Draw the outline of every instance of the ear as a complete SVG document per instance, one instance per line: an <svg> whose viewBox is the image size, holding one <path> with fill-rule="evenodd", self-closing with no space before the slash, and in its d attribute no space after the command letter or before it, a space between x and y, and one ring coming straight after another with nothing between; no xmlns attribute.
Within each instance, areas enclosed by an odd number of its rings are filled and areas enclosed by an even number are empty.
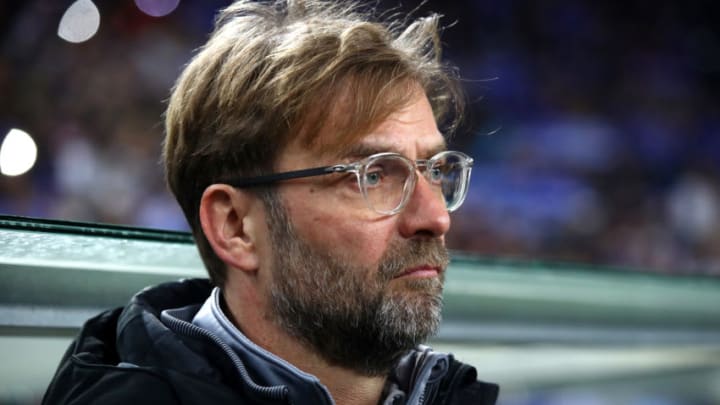
<svg viewBox="0 0 720 405"><path fill-rule="evenodd" d="M256 242L258 238L255 222L257 213L253 209L258 199L251 194L224 184L213 184L206 189L201 198L199 212L202 229L214 252L229 266L245 271L256 271L259 265Z"/></svg>

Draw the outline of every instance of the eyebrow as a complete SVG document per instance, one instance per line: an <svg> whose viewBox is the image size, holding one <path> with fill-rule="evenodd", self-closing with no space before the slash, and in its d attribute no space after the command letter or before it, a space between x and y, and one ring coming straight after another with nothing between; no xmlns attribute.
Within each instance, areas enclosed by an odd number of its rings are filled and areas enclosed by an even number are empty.
<svg viewBox="0 0 720 405"><path fill-rule="evenodd" d="M401 151L386 145L362 143L358 143L350 147L338 155L342 159L361 159L374 154L386 152L392 152L404 155ZM422 158L429 158L440 152L447 150L447 144L443 141L442 143L438 144L431 148L424 151Z"/></svg>

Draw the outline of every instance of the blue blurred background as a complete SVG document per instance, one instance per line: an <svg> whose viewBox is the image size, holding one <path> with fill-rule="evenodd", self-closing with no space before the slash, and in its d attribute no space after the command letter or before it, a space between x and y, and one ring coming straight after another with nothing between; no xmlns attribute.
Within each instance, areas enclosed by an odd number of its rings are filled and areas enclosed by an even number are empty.
<svg viewBox="0 0 720 405"><path fill-rule="evenodd" d="M421 16L433 10L443 14L445 57L459 67L470 103L467 123L452 142L477 159L467 204L453 216L454 228L448 238L449 247L479 254L556 262L567 261L667 273L720 275L720 23L720 3L712 1L625 1L621 2L496 0L486 1L425 2L416 13ZM30 0L0 2L0 142L13 127L27 132L37 144L37 162L27 173L13 176L0 175L0 213L18 215L125 224L170 229L186 229L184 218L164 186L159 158L164 101L183 65L206 39L216 10L230 2L217 0L87 0L73 1ZM83 19L100 18L97 32L80 43L66 40L82 31ZM394 11L403 13L418 6L409 0ZM396 6L397 2L380 2L381 10Z"/></svg>

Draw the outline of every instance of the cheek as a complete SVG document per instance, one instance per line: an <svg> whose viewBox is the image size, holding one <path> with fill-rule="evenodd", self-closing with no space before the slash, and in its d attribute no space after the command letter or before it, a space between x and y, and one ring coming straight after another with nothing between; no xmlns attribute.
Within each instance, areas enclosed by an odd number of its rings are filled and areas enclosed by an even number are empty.
<svg viewBox="0 0 720 405"><path fill-rule="evenodd" d="M341 256L359 264L374 265L379 262L396 230L396 217L380 217L366 207L364 203L356 207L342 193L327 195L323 189L316 190L311 187L304 190L296 189L287 191L284 201L293 225L299 236L315 248Z"/></svg>
<svg viewBox="0 0 720 405"><path fill-rule="evenodd" d="M315 247L346 258L358 264L374 265L378 263L388 245L392 235L392 221L385 220L381 221L370 221L361 217L352 217L348 212L344 215L340 212L333 213L317 211L294 217L293 221L297 231L308 243Z"/></svg>

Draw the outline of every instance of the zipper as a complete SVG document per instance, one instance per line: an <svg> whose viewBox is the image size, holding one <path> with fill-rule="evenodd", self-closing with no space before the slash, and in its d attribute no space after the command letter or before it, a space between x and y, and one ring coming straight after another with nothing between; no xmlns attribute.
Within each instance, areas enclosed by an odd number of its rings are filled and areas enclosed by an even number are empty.
<svg viewBox="0 0 720 405"><path fill-rule="evenodd" d="M207 338L220 347L226 354L230 358L244 383L253 391L258 395L277 401L281 400L288 403L288 388L284 386L264 387L254 383L243 363L231 348L224 342L214 334L197 326L173 317L162 312L163 323L164 321L177 332L183 335L191 337L202 337Z"/></svg>

